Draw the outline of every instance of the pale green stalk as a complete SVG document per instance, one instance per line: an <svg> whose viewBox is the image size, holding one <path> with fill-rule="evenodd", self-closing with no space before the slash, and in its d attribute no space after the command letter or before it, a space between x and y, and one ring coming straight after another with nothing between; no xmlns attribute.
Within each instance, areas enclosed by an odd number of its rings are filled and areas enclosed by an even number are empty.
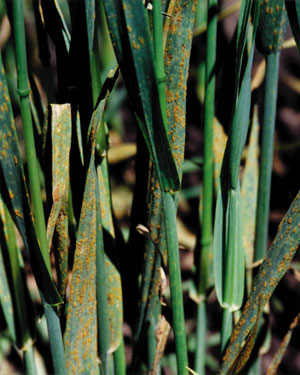
<svg viewBox="0 0 300 375"><path fill-rule="evenodd" d="M33 375L37 374L35 366L34 353L34 349L32 345L31 345L25 350L24 351L24 358L26 369L26 375Z"/></svg>
<svg viewBox="0 0 300 375"><path fill-rule="evenodd" d="M166 232L166 238L168 254L168 262L170 286L173 321L173 325L175 337L175 341L177 362L177 371L178 375L188 375L187 365L188 366L187 348L185 329L185 325L184 310L182 294L181 271L180 267L179 250L177 234L176 211L175 202L172 195L167 192L162 192L164 212L164 217Z"/></svg>
<svg viewBox="0 0 300 375"><path fill-rule="evenodd" d="M205 308L206 304L204 298L208 286L209 260L211 258L209 255L212 251L212 221L213 193L213 127L214 113L215 91L215 75L216 53L217 27L217 0L207 0L207 27L205 81L204 116L204 154L203 173L202 226L201 249L201 255L199 267L199 279L198 292L201 297L198 305L197 322L197 330L195 360L195 368L197 373L204 373L205 369L205 346L206 329Z"/></svg>
<svg viewBox="0 0 300 375"><path fill-rule="evenodd" d="M125 352L124 341L123 336L122 336L120 345L119 345L118 349L114 352L113 357L114 355L114 364L115 374L120 375L125 375L126 373L126 367Z"/></svg>

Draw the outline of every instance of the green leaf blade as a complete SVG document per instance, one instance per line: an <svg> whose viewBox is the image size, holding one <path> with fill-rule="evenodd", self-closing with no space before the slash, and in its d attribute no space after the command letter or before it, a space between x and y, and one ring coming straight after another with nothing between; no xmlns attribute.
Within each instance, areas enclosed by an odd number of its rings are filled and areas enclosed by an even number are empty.
<svg viewBox="0 0 300 375"><path fill-rule="evenodd" d="M259 133L258 112L258 108L255 106L254 111L249 143L246 155L246 160L242 180L241 197L242 195L242 207L243 229L243 244L245 251L246 268L248 268L252 264L254 257L254 250L255 228L258 182L258 176L259 170L258 166L259 144Z"/></svg>
<svg viewBox="0 0 300 375"><path fill-rule="evenodd" d="M245 270L244 257L244 250L242 244L242 228L241 205L240 189L238 184L238 189L234 190L230 190L228 198L229 202L228 211L228 232L224 235L227 240L226 249L226 264L224 286L224 305L232 311L238 310L242 305L244 294L244 274Z"/></svg>

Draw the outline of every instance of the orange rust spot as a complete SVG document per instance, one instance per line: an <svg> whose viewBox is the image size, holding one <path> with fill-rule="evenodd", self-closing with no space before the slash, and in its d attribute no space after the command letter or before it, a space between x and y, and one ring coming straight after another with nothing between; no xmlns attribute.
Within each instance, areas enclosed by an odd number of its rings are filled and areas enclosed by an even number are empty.
<svg viewBox="0 0 300 375"><path fill-rule="evenodd" d="M127 26L128 33L129 32L133 31L131 30L133 29L129 26Z"/></svg>
<svg viewBox="0 0 300 375"><path fill-rule="evenodd" d="M280 273L284 271L285 269L285 262L283 261L281 261L277 268L277 272Z"/></svg>
<svg viewBox="0 0 300 375"><path fill-rule="evenodd" d="M6 152L7 151L3 150L1 152L2 157L6 157Z"/></svg>
<svg viewBox="0 0 300 375"><path fill-rule="evenodd" d="M139 44L134 41L132 43L132 47L137 50L139 50L140 46Z"/></svg>
<svg viewBox="0 0 300 375"><path fill-rule="evenodd" d="M144 45L144 39L140 37L137 39L140 41L141 45Z"/></svg>
<svg viewBox="0 0 300 375"><path fill-rule="evenodd" d="M9 195L12 200L14 197L14 196L13 192L9 190Z"/></svg>
<svg viewBox="0 0 300 375"><path fill-rule="evenodd" d="M288 221L289 224L293 223L292 222L292 218L289 218Z"/></svg>
<svg viewBox="0 0 300 375"><path fill-rule="evenodd" d="M22 214L19 209L15 209L14 211L16 215L17 216L22 219L23 218Z"/></svg>

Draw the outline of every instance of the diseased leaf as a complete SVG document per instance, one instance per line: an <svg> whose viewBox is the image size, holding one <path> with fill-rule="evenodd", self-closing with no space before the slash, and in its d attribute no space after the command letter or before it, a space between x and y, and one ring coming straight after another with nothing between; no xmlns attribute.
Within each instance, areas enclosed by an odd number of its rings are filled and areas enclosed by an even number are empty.
<svg viewBox="0 0 300 375"><path fill-rule="evenodd" d="M106 283L108 302L108 312L110 327L110 345L109 352L112 353L119 347L121 340L123 320L123 309L122 292L120 274L116 267L108 256L105 253L105 271L107 283ZM105 233L109 240L105 242L105 235L104 240L105 252L114 255L115 249L115 233L112 216L112 208L110 202L110 198L101 168L100 164L97 169L100 196L101 218L101 222Z"/></svg>
<svg viewBox="0 0 300 375"><path fill-rule="evenodd" d="M119 271L117 268L118 261L116 251L116 238L113 220L110 184L108 173L107 148L108 148L108 130L103 118L103 111L106 100L114 85L118 76L118 66L114 70L110 71L101 91L106 93L106 98L100 102L104 95L101 93L97 102L94 114L98 113L97 120L94 125L96 132L95 146L98 156L96 164L98 179L98 197L100 213L98 219L102 227L102 231L103 235L99 244L98 256L99 260L99 271L104 275L103 279L99 278L98 293L104 307L107 306L105 311L100 308L98 312L99 326L99 330L106 339L100 338L100 350L107 359L108 353L114 353L120 345L122 338L123 314L123 306L121 280ZM101 322L106 327L102 330Z"/></svg>
<svg viewBox="0 0 300 375"><path fill-rule="evenodd" d="M31 266L39 289L45 300L51 305L61 304L61 301L51 276L48 270L44 259L39 247L34 227L33 218L29 203L29 198L25 184L25 180L22 163L18 146L15 126L13 118L10 100L8 95L1 56L0 59L0 101L1 105L0 118L0 136L1 192L4 202L8 208L13 219L22 237L25 246L30 256Z"/></svg>
<svg viewBox="0 0 300 375"><path fill-rule="evenodd" d="M292 334L295 328L297 327L300 316L300 314L298 314L294 319L290 326L288 331L281 343L280 347L274 357L270 365L266 374L267 375L276 375L277 373L277 369L280 364L289 344Z"/></svg>
<svg viewBox="0 0 300 375"><path fill-rule="evenodd" d="M65 339L67 369L69 374L80 373L98 374L99 368L97 361L99 346L99 352L104 372L106 373L110 339L107 299L114 298L107 294L107 277L114 273L109 269L112 274L107 274L104 255L103 230L101 223L101 211L106 209L100 205L100 197L98 177L95 161L96 134L103 118L104 107L111 88L110 85L104 85L99 99L99 103L93 114L89 131L89 141L91 150L89 166L86 181L82 207L78 230L72 276ZM116 304L111 311L112 315L116 313L116 307L120 312L120 298L116 297ZM118 333L114 332L114 351L118 343L115 337ZM115 83L117 75L115 71L113 83ZM115 317L111 317L113 326ZM85 313L88 312L88 320ZM117 328L121 332L119 324ZM119 314L116 319L120 319Z"/></svg>
<svg viewBox="0 0 300 375"><path fill-rule="evenodd" d="M233 364L243 345L244 341L259 318L261 312L271 296L279 282L287 270L291 261L297 250L300 243L300 192L298 192L287 213L279 225L277 234L265 257L263 262L254 281L252 291L243 309L241 317L232 334L229 345L223 358L219 374L226 374Z"/></svg>
<svg viewBox="0 0 300 375"><path fill-rule="evenodd" d="M67 374L79 374L81 373L98 374L97 353L97 315L96 282L96 249L97 225L96 214L97 210L95 193L96 189L97 177L93 158L91 158L87 176L80 219L78 230L70 290L70 294L65 337L64 336Z"/></svg>
<svg viewBox="0 0 300 375"><path fill-rule="evenodd" d="M185 132L186 121L185 116L187 80L192 38L196 7L196 1L192 0L186 1L176 0L169 3L168 14L172 15L165 29L168 30L164 60L165 65L167 110L168 134L169 142L179 175L180 181L182 177L182 166L184 158ZM162 192L155 166L152 163L150 167L149 186L147 200L147 219L146 226L150 232L150 236L146 238L145 249L145 261L142 279L142 293L139 322L136 335L140 335L141 325L151 321L154 312L159 301L158 295L160 280L160 266L162 261L165 266L167 263L167 251L165 237L165 226L163 218ZM175 55L173 51L179 51Z"/></svg>
<svg viewBox="0 0 300 375"><path fill-rule="evenodd" d="M261 53L266 55L272 53L276 53L281 47L282 43L284 39L285 33L287 26L287 19L284 0L273 0L269 1L260 1L260 16L258 30L257 47Z"/></svg>
<svg viewBox="0 0 300 375"><path fill-rule="evenodd" d="M164 124L159 101L155 72L153 52L150 37L150 31L147 18L146 11L142 2L137 2L132 0L126 1L105 0L103 2L109 29L115 51L120 67L136 116L138 122L148 147L152 159L155 165L159 180L162 188L175 191L179 189L179 181L177 169L171 153L166 131L166 124Z"/></svg>
<svg viewBox="0 0 300 375"><path fill-rule="evenodd" d="M51 134L52 162L52 206L47 225L47 235L49 246L51 248L52 238L55 230L56 234L54 244L54 250L57 263L58 281L60 296L64 297L66 288L68 268L68 246L69 242L68 235L68 213L69 191L69 157L71 145L72 124L71 121L71 106L68 104L59 105L51 104L45 116L48 122L43 129L46 133L49 126Z"/></svg>
<svg viewBox="0 0 300 375"><path fill-rule="evenodd" d="M187 81L193 33L193 28L195 20L195 14L197 5L197 1L193 0L186 1L178 0L175 2L166 43L164 60L165 64L166 84L167 111L168 127L168 133L169 141L174 159L181 179L182 169L182 165L184 158L185 135L186 127L186 101Z"/></svg>
<svg viewBox="0 0 300 375"><path fill-rule="evenodd" d="M255 322L254 326L249 334L246 338L245 342L241 350L236 358L234 363L230 369L228 373L228 375L235 375L240 374L240 372L243 368L247 362L249 358L255 343L256 336L258 331L260 319L258 318ZM258 315L259 317L262 311L260 300L259 303L259 313Z"/></svg>

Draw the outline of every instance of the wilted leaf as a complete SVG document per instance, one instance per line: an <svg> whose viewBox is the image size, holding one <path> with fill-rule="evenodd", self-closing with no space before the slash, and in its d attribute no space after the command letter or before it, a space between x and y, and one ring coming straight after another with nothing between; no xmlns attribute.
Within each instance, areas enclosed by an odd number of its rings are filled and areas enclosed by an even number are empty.
<svg viewBox="0 0 300 375"><path fill-rule="evenodd" d="M165 347L167 343L167 341L171 327L169 323L163 315L161 315L157 324L155 332L155 336L157 344L156 347L155 357L152 369L150 373L150 375L157 375L159 371L159 365L164 354Z"/></svg>

